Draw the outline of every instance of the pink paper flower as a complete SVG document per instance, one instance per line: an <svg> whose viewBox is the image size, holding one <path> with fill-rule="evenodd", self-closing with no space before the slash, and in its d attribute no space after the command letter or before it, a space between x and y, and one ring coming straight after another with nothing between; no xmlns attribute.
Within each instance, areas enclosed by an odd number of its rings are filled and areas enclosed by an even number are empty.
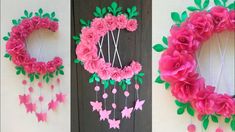
<svg viewBox="0 0 235 132"><path fill-rule="evenodd" d="M99 60L103 62L100 63L100 67L97 73L98 73L99 77L103 80L107 80L111 78L111 74L112 70L111 72L112 68L110 66L112 65L109 63L105 63L103 59Z"/></svg>
<svg viewBox="0 0 235 132"><path fill-rule="evenodd" d="M235 10L231 10L229 13L229 30L230 28L233 32L235 28Z"/></svg>
<svg viewBox="0 0 235 132"><path fill-rule="evenodd" d="M215 104L216 104L215 100L217 96L216 95L215 93L214 95L214 90L215 88L211 86L208 86L199 92L197 94L192 102L192 104L193 108L197 110L197 113L198 111L200 115L204 115L213 114L215 113Z"/></svg>
<svg viewBox="0 0 235 132"><path fill-rule="evenodd" d="M128 79L132 78L134 74L133 70L131 66L128 66L124 67L122 75L123 75L123 78Z"/></svg>
<svg viewBox="0 0 235 132"><path fill-rule="evenodd" d="M49 26L50 30L54 32L58 30L59 24L58 26L58 22L56 22L52 21L52 23L51 21Z"/></svg>
<svg viewBox="0 0 235 132"><path fill-rule="evenodd" d="M23 65L25 71L30 74L33 73L35 73L36 72L34 66L35 68L36 59L34 58L32 58L30 59L24 63L24 67Z"/></svg>
<svg viewBox="0 0 235 132"><path fill-rule="evenodd" d="M95 59L89 60L84 63L84 69L85 69L91 73L95 73L96 71L96 74L99 70L101 64L102 65L103 62L102 59L96 58Z"/></svg>
<svg viewBox="0 0 235 132"><path fill-rule="evenodd" d="M213 7L210 11L211 16L212 14L214 24L215 26L215 31L219 32L222 31L228 27L229 23L228 24L229 20L229 16L228 9L220 6L217 6Z"/></svg>
<svg viewBox="0 0 235 132"><path fill-rule="evenodd" d="M174 96L181 102L186 103L192 100L201 89L205 88L205 82L203 78L198 78L198 75L196 74L191 74L193 75L189 75L188 77L185 81L181 82L177 82L173 84L171 84L171 91L173 95Z"/></svg>
<svg viewBox="0 0 235 132"><path fill-rule="evenodd" d="M15 55L22 54L20 53L25 52L25 45L23 41L19 39L15 39L11 38L8 42L7 40L6 46L6 50L9 54L13 56Z"/></svg>
<svg viewBox="0 0 235 132"><path fill-rule="evenodd" d="M111 76L112 80L114 80L118 82L119 82L123 79L122 76L122 71L118 68L113 68L112 75Z"/></svg>
<svg viewBox="0 0 235 132"><path fill-rule="evenodd" d="M46 74L47 71L46 64L45 62L37 62L35 65L35 69L37 72L38 73L42 75Z"/></svg>
<svg viewBox="0 0 235 132"><path fill-rule="evenodd" d="M84 62L88 60L89 60L93 59L97 57L97 51L98 53L96 45L88 45L87 43L81 42L78 46L77 44L76 50L76 54L79 60L80 60Z"/></svg>
<svg viewBox="0 0 235 132"><path fill-rule="evenodd" d="M117 18L117 24L119 29L125 29L127 25L128 21L127 17L126 16L122 14L123 15L119 15Z"/></svg>
<svg viewBox="0 0 235 132"><path fill-rule="evenodd" d="M63 62L63 60L59 57L55 57L53 60L54 65L57 67L62 66Z"/></svg>
<svg viewBox="0 0 235 132"><path fill-rule="evenodd" d="M139 62L133 61L132 61L131 65L130 65L134 73L137 74L142 70L142 66Z"/></svg>
<svg viewBox="0 0 235 132"><path fill-rule="evenodd" d="M56 64L55 66L54 61L49 61L49 63L48 61L46 65L47 71L47 72L51 73L55 71L56 69Z"/></svg>
<svg viewBox="0 0 235 132"><path fill-rule="evenodd" d="M216 104L215 107L216 105L216 113L224 116L225 117L230 118L233 113L235 108L233 99L231 98L232 97L226 94L222 95L223 94L219 94L215 100Z"/></svg>
<svg viewBox="0 0 235 132"><path fill-rule="evenodd" d="M95 28L91 28L85 27L87 28L83 28L82 31L81 37L81 41L86 42L88 43L86 44L92 45L96 45L96 43L97 43L99 39L99 35L97 31L98 30L93 29Z"/></svg>
<svg viewBox="0 0 235 132"><path fill-rule="evenodd" d="M103 36L107 33L108 29L106 25L106 22L101 18L97 18L93 19L93 20L91 24L91 28L92 26L100 36Z"/></svg>
<svg viewBox="0 0 235 132"><path fill-rule="evenodd" d="M201 11L203 12L197 12L191 13L189 18L186 23L187 23L187 27L189 27L188 31L189 30L192 30L193 34L195 38L201 41L201 40L205 40L209 38L212 35L214 27L212 16L207 12L205 11Z"/></svg>
<svg viewBox="0 0 235 132"><path fill-rule="evenodd" d="M107 15L106 15L104 19L106 23L109 30L112 31L116 29L117 27L117 17L114 16L110 14L109 14Z"/></svg>
<svg viewBox="0 0 235 132"><path fill-rule="evenodd" d="M162 56L159 62L159 69L161 74L161 78L168 82L173 83L177 81L184 81L187 79L188 75L195 72L196 66L196 62L192 55L185 53L179 53L181 52L174 50L176 51L166 51Z"/></svg>
<svg viewBox="0 0 235 132"><path fill-rule="evenodd" d="M48 18L41 18L40 21L40 27L43 28L48 28L46 29L50 28L50 19Z"/></svg>
<svg viewBox="0 0 235 132"><path fill-rule="evenodd" d="M41 18L39 16L35 16L31 19L33 26L36 28L34 29L39 29L40 27L40 22Z"/></svg>
<svg viewBox="0 0 235 132"><path fill-rule="evenodd" d="M23 52L17 55L13 55L12 58L13 63L17 65L18 66L23 66L26 61L28 61L29 57L29 55L25 52Z"/></svg>
<svg viewBox="0 0 235 132"><path fill-rule="evenodd" d="M175 26L173 28L172 26L171 32L170 30L171 34L171 35L168 40L169 40L169 46L174 46L175 48L176 49L180 51L183 50L188 50L186 51L191 52L197 50L200 44L199 41L194 39L194 36L191 30L190 30L186 27L185 26L181 27Z"/></svg>
<svg viewBox="0 0 235 132"><path fill-rule="evenodd" d="M132 32L136 30L137 30L138 26L138 23L136 19L130 19L129 21L128 19L127 26L127 30Z"/></svg>

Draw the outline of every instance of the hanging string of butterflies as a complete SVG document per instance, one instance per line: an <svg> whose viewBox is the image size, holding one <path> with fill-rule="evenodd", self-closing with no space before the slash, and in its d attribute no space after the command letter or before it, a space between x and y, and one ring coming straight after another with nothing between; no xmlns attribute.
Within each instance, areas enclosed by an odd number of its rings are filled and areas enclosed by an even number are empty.
<svg viewBox="0 0 235 132"><path fill-rule="evenodd" d="M53 32L57 31L59 26L58 23L59 20L55 17L55 12L49 13L44 12L41 8L37 12L33 13L26 10L24 12L24 16L21 16L20 19L13 19L12 22L13 26L10 33L2 38L6 41L6 54L3 56L8 59L16 65L16 74L22 77L23 93L19 95L20 104L25 106L27 113L31 113L36 115L38 122L47 122L47 115L48 111L56 111L59 104L64 103L65 99L65 94L61 91L60 86L61 80L59 75L64 75L64 70L63 61L61 57L56 57L52 60L47 62L37 61L37 58L31 57L27 49L27 38L35 31L41 29L47 29ZM47 94L49 88L50 92L49 97L50 97L49 102L45 99L46 95L43 95L43 90ZM41 53L41 47L40 50Z"/></svg>
<svg viewBox="0 0 235 132"><path fill-rule="evenodd" d="M131 8L127 8L127 12L125 13L122 12L122 8L114 1L110 6L102 8L96 7L94 14L95 18L91 21L87 21L80 19L82 26L81 34L73 37L73 38L77 45L76 50L77 59L74 60L74 62L83 66L85 70L92 74L89 80L89 83L94 84L94 88L95 94L94 100L89 102L91 106L93 112L97 112L100 117L100 121L108 121L110 129L120 129L120 125L121 121L117 116L118 108L116 100L118 92L122 92L125 99L125 104L124 108L120 108L120 114L122 115L122 119L130 119L133 112L135 111L142 110L145 100L141 100L139 94L140 86L143 82L144 73L140 71L142 70L142 65L136 61L132 61L129 66L123 66L120 55L118 50L119 40L121 36L121 30L125 30L131 32L137 31L138 25L138 21L134 18L138 16L136 5ZM129 88L133 80L135 83L134 87L136 90L136 100L133 106L128 105L128 98L130 95ZM105 44L107 45L107 56L105 56L102 46ZM120 68L113 66L116 60L119 62ZM114 53L111 53L111 45L112 43L114 48L115 46ZM98 95L102 94L102 100L99 100ZM113 103L107 104L109 98ZM111 95L108 95L109 88L111 91Z"/></svg>

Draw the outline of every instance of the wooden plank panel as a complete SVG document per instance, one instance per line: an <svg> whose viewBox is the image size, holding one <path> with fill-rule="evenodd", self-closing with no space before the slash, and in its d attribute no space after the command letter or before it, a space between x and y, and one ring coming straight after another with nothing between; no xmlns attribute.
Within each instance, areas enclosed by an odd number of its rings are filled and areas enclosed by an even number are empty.
<svg viewBox="0 0 235 132"><path fill-rule="evenodd" d="M143 111L138 111L134 113L131 120L122 120L121 126L121 130L110 130L110 132L151 132L152 120L151 115L152 111L151 102L151 89L152 85L151 80L151 59L151 44L152 40L151 35L152 32L151 27L151 0L119 0L118 3L125 9L134 5L136 5L140 14L138 17L139 26L137 31L132 33L126 31L122 31L120 37L120 41L119 46L120 56L122 59L123 65L128 65L132 59L139 61L143 66L143 71L145 72L144 83L140 92L141 98L146 100ZM72 63L71 61L72 69L72 78L71 82L72 86L72 132L104 132L108 131L108 123L99 121L99 115L91 111L91 107L88 101L94 100L95 94L93 90L94 86L89 84L88 81L90 74L84 70L82 66L73 64L73 60L76 58L75 53L75 48L76 46L72 40L72 57L71 55ZM72 0L71 10L72 14L72 27L71 34L75 35L80 33L81 27L79 20L81 19L90 20L94 18L92 14L96 6L100 6L102 7L110 5L113 1L105 0L101 1L97 0ZM117 96L117 104L123 106L125 99L120 92ZM128 100L128 104L131 105L136 97L136 95L132 94ZM135 92L133 85L129 89L131 93L136 93ZM103 50L107 51L107 46L104 46ZM117 60L115 65L118 65ZM119 118L122 115L118 115Z"/></svg>

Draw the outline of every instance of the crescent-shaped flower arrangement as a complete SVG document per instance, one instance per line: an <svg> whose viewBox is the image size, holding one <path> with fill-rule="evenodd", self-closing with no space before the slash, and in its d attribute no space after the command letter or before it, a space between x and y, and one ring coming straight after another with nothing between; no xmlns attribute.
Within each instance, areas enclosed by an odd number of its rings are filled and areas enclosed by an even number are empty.
<svg viewBox="0 0 235 132"><path fill-rule="evenodd" d="M20 104L26 108L27 113L31 113L36 115L38 122L47 122L47 115L48 111L55 111L60 103L64 103L65 99L65 94L62 93L60 89L60 84L61 82L60 75L64 75L64 70L63 61L61 57L56 57L52 60L47 62L37 61L37 58L31 57L27 49L27 39L30 35L33 32L40 29L47 29L55 33L58 29L58 20L55 16L55 12L49 13L44 13L41 7L37 12L33 13L26 10L24 11L24 15L17 19L12 20L13 27L6 37L2 37L6 42L6 54L3 56L8 59L16 65L15 70L16 68L16 74L23 78L22 83L24 89L24 93L20 94L19 97ZM48 88L50 91L49 95L50 99L46 102L47 101L42 93L44 88Z"/></svg>
<svg viewBox="0 0 235 132"><path fill-rule="evenodd" d="M235 130L235 100L232 95L224 94L220 94L215 91L215 87L210 85L205 84L205 80L197 71L197 56L196 52L201 48L203 42L207 40L215 33L226 31L234 32L235 28L235 2L228 4L226 0L214 0L214 4L217 5L209 9L206 8L209 6L209 0L202 1L200 0L194 0L196 6L191 6L186 9L193 12L188 15L186 11L181 14L174 12L171 13L171 17L175 23L171 28L169 37L163 37L162 40L164 44L157 44L153 47L156 52L163 52L159 62L159 75L155 82L160 84L164 84L166 89L170 88L173 96L177 99L175 102L178 107L177 114L181 115L186 111L190 116L195 116L195 111L198 115L198 118L202 123L204 129L207 129L210 121L217 123L219 122L218 118L224 118L225 122L230 124L232 130ZM191 124L187 127L189 132L195 132L196 128L195 125ZM221 127L216 129L219 132L223 131Z"/></svg>
<svg viewBox="0 0 235 132"><path fill-rule="evenodd" d="M127 8L127 12L125 13L122 12L122 8L118 6L117 2L113 2L110 6L102 8L96 7L94 14L95 18L91 21L86 21L80 18L80 21L83 27L80 35L72 37L76 42L77 46L76 51L77 59L73 62L79 63L83 66L85 70L92 74L88 82L95 85L94 90L96 94L95 100L90 102L91 105L94 112L97 112L100 116L100 121L106 121L109 123L110 129L120 129L120 124L121 120L116 116L116 112L120 110L123 119L130 119L133 112L136 111L141 110L145 100L140 100L138 92L140 88L139 84L143 84L143 78L144 74L145 73L141 72L142 68L141 64L136 61L132 61L129 66L123 66L121 62L121 57L119 56L118 47L120 37L121 30L125 30L131 32L133 32L137 30L138 25L137 21L134 17L138 16L137 8L134 6L131 8ZM136 100L133 106L128 106L128 98L130 94L128 89L133 81L135 83L135 87L137 95ZM125 98L125 102L124 108L117 106L116 101L118 91L123 92L123 97ZM105 55L102 47L105 43L108 47L106 59L105 61ZM116 59L117 59L121 67L113 67ZM107 101L110 97L112 100L109 108ZM115 46L114 53L111 53L111 45L112 43L114 48ZM102 93L102 97L100 100L98 96L99 92ZM107 39L107 43L103 42Z"/></svg>

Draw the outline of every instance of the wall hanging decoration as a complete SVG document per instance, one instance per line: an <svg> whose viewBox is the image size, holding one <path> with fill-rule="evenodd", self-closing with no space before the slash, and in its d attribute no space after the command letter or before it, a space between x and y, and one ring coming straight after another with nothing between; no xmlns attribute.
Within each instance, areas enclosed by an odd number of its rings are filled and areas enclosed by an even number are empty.
<svg viewBox="0 0 235 132"><path fill-rule="evenodd" d="M47 29L55 33L58 29L58 20L55 16L55 12L50 13L46 13L40 8L37 12L33 13L26 10L24 12L24 16L20 17L20 19L16 19L12 20L13 27L8 35L2 38L6 41L6 51L5 58L7 58L16 65L15 69L17 75L22 75L22 84L24 88L24 93L20 94L19 97L20 104L26 108L26 113L31 113L36 115L38 122L47 122L47 115L48 111L56 111L59 104L64 103L66 95L61 91L60 86L61 80L59 75L64 75L63 67L63 61L61 57L56 57L52 60L47 62L37 61L37 59L31 56L27 50L27 39L30 35L33 32L40 29ZM45 96L46 98L48 95L43 94L42 90L48 90L49 92L49 102L46 102ZM40 55L42 54L41 47L40 50Z"/></svg>
<svg viewBox="0 0 235 132"><path fill-rule="evenodd" d="M191 6L187 8L191 13L188 15L186 11L180 14L176 12L171 12L171 17L175 23L170 30L170 37L162 37L163 44L157 44L153 47L156 52L163 52L159 62L159 75L156 80L156 83L164 84L166 89L170 88L173 96L177 99L175 102L178 107L177 114L181 115L186 111L190 116L195 116L195 111L198 115L198 119L202 122L203 129L207 129L210 121L217 123L219 122L219 118L224 118L224 121L230 125L232 130L235 131L235 100L233 95L223 94L218 93L214 88L218 86L213 86L205 84L205 79L198 72L198 56L197 52L205 41L207 40L215 33L226 31L234 32L235 28L235 2L228 4L227 0L214 0L215 6L207 10L210 2L207 0L203 1L199 0L194 0L196 6ZM188 132L195 132L197 127L193 124L188 125ZM226 50L221 51L220 55L223 61ZM224 131L219 126L216 131ZM217 73L220 78L221 75L221 71Z"/></svg>
<svg viewBox="0 0 235 132"><path fill-rule="evenodd" d="M119 44L119 40L122 36L121 35L122 30L133 32L137 30L138 25L137 21L134 17L138 16L137 8L134 6L131 8L127 8L127 12L125 13L122 12L122 8L114 1L110 6L102 8L96 7L94 14L95 18L91 21L86 21L80 18L80 21L83 27L80 35L72 37L76 42L77 46L76 51L77 59L73 62L79 63L83 66L85 70L92 74L89 80L89 83L94 84L95 97L90 103L92 110L93 111L98 113L100 117L100 121L107 121L109 125L110 129L120 129L121 119L118 119L117 112L120 112L122 119L130 119L134 111L141 111L146 100L141 100L139 94L140 86L143 82L144 73L140 71L143 69L140 63L136 61L132 61L129 66L123 66L122 63L118 48ZM130 95L129 89L132 82L135 83L134 87L136 90L136 99L134 105L128 105L128 98ZM125 98L124 107L118 106L116 101L118 92L122 93L123 98ZM115 61L119 62L120 67L114 67ZM108 46L105 53L103 46ZM111 50L111 46L113 46L115 50ZM99 100L99 95L103 98ZM111 91L109 96L108 91Z"/></svg>

